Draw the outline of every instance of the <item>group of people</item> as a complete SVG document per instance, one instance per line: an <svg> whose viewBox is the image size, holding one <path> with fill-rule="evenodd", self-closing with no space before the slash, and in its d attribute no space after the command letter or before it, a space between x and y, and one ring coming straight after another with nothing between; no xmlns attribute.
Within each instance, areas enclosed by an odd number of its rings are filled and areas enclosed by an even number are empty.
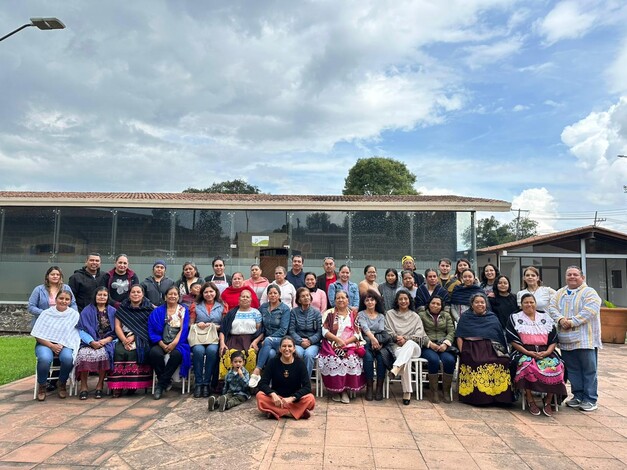
<svg viewBox="0 0 627 470"><path fill-rule="evenodd" d="M459 361L459 400L471 404L512 403L514 388L522 390L530 412L551 416L554 396L560 401L565 397L564 374L567 369L574 397L566 404L589 412L597 408L596 351L600 348L599 299L577 266L566 269L567 286L556 292L542 285L537 267L524 269L524 289L514 296L510 281L492 264L485 265L478 280L468 260L460 258L453 273L451 260L441 259L437 268L417 274L412 256L403 257L401 272L388 267L383 284L377 284L377 268L367 264L362 282L351 282L351 268L344 264L336 271L334 258L324 258L322 275L303 271L303 256L293 255L291 270L276 266L272 283L263 275L260 265L252 264L248 280L240 271L227 276L223 258L216 257L213 262L214 274L202 279L194 263L185 263L179 281L166 278L166 261L155 260L152 276L140 283L124 254L117 257L114 269L101 274L99 254L92 253L65 285L61 270L54 265L46 272L44 284L35 288L28 304L34 319L32 335L36 337L38 400L46 400L48 371L54 356L61 362L57 388L60 398L67 396L66 383L73 369L80 380L79 398L89 398L87 379L90 372L99 375L94 396L101 399L105 377L114 397L150 387L156 374L155 399L160 399L170 386L176 372L185 378L192 366L195 379L194 398L207 397L209 409L224 411L248 400L255 390L258 408L271 417L308 418L315 404L309 381L315 366L334 402L350 403L350 393L365 389L365 400L382 400L385 377L401 379L402 403L409 405L413 389L411 377L412 359L426 359L430 401L440 403L439 384L445 404L451 401L454 372ZM545 401L539 407L532 392L545 393Z"/></svg>

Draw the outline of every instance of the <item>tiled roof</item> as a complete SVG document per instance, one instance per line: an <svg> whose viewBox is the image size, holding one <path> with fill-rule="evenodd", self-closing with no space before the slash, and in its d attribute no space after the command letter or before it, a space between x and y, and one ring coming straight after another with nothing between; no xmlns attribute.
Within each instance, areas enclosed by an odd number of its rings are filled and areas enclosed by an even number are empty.
<svg viewBox="0 0 627 470"><path fill-rule="evenodd" d="M627 234L609 229L591 225L573 229L567 230L544 235L535 236L520 240L493 246L482 248L477 250L477 254L486 253L494 253L499 251L552 242L561 239L591 235L597 233L627 241Z"/></svg>

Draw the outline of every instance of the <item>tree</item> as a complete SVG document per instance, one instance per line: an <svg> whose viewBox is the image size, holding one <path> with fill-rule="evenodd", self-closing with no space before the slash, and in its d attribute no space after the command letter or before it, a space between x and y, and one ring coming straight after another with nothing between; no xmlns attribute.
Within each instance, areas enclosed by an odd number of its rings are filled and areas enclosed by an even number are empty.
<svg viewBox="0 0 627 470"><path fill-rule="evenodd" d="M415 195L419 194L413 186L416 181L416 177L407 167L404 163L390 158L382 157L370 157L372 158L358 159L356 163L349 171L343 191L343 195Z"/></svg>
<svg viewBox="0 0 627 470"><path fill-rule="evenodd" d="M251 185L243 180L238 179L215 183L211 186L205 189L189 188L183 191L185 193L212 193L235 194L260 194L261 192L257 186Z"/></svg>
<svg viewBox="0 0 627 470"><path fill-rule="evenodd" d="M477 248L482 248L510 242L526 238L537 235L537 222L527 217L514 219L513 221L507 224L502 224L492 216L490 218L480 219L477 223ZM471 233L469 227L464 233L464 240L469 246Z"/></svg>

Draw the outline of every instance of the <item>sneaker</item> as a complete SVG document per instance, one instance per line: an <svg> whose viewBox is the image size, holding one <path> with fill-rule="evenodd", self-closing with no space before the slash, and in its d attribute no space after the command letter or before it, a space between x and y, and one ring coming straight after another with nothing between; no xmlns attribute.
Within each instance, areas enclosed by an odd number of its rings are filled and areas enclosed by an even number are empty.
<svg viewBox="0 0 627 470"><path fill-rule="evenodd" d="M572 399L565 402L565 403L568 407L575 408L580 408L581 402L582 401L576 398L572 398Z"/></svg>
<svg viewBox="0 0 627 470"><path fill-rule="evenodd" d="M212 411L215 410L216 406L216 397L214 396L210 396L208 399L208 411Z"/></svg>
<svg viewBox="0 0 627 470"><path fill-rule="evenodd" d="M586 412L590 412L596 410L598 407L596 403L584 402L583 401L579 407L580 410Z"/></svg>
<svg viewBox="0 0 627 470"><path fill-rule="evenodd" d="M250 384L248 384L250 388L256 388L261 378L261 376L257 374L253 374L250 376L249 383Z"/></svg>
<svg viewBox="0 0 627 470"><path fill-rule="evenodd" d="M553 415L553 411L550 403L545 403L542 409L542 413L546 416L548 417L552 417Z"/></svg>
<svg viewBox="0 0 627 470"><path fill-rule="evenodd" d="M341 402L341 395L339 394L335 394L330 398L335 402Z"/></svg>
<svg viewBox="0 0 627 470"><path fill-rule="evenodd" d="M535 401L529 401L531 402L527 402L527 406L530 413L531 414L534 416L539 416L541 415L541 411L537 405Z"/></svg>
<svg viewBox="0 0 627 470"><path fill-rule="evenodd" d="M223 396L218 397L218 409L220 412L224 412L226 410L227 402L227 398L225 395L221 395Z"/></svg>

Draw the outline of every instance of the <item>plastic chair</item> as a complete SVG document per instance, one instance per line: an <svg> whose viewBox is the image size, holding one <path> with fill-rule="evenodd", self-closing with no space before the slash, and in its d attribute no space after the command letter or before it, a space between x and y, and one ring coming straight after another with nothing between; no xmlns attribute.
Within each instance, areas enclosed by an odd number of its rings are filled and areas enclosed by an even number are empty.
<svg viewBox="0 0 627 470"><path fill-rule="evenodd" d="M410 367L410 378L415 390L417 400L422 400L423 394L421 377L423 372L422 364L427 362L426 360L419 357L412 357L405 367ZM390 379L388 374L386 375L386 379L384 387L384 398L389 398L389 391L390 383L395 382L401 383L400 375L394 379Z"/></svg>
<svg viewBox="0 0 627 470"><path fill-rule="evenodd" d="M52 379L58 379L58 374L53 377L53 372L60 372L60 363L57 356L54 356L52 364L51 364L48 376L46 380L46 386ZM68 379L69 382L67 390L68 390L68 396L72 396L74 391L76 387L76 382ZM37 367L35 364L35 381L33 399L37 399L38 384L37 379ZM70 373L70 378L72 375Z"/></svg>

